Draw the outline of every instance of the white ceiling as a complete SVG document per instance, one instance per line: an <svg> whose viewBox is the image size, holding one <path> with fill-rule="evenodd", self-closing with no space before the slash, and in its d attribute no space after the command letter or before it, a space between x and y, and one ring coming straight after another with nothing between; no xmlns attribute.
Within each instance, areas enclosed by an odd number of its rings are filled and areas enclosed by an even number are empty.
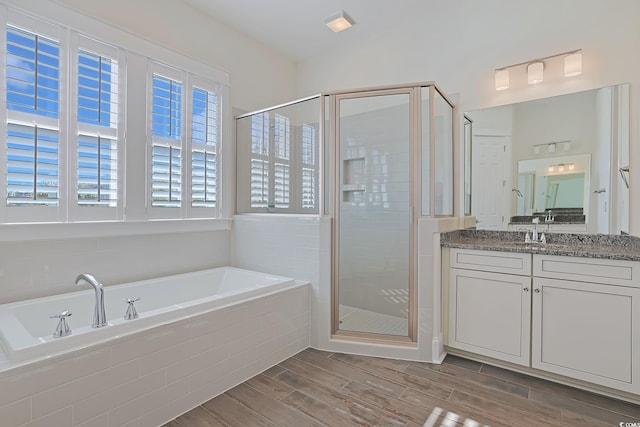
<svg viewBox="0 0 640 427"><path fill-rule="evenodd" d="M388 30L394 25L402 25L402 22L425 9L429 0L182 0L182 1L271 48L280 52L295 61L300 61L345 44L349 44ZM324 25L323 19L334 14L342 9L356 21L356 25L340 33L334 33Z"/></svg>

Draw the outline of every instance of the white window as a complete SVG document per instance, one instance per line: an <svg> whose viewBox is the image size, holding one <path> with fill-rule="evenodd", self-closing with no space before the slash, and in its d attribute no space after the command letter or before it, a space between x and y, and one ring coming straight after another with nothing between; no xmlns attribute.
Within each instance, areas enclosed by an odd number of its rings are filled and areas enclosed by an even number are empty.
<svg viewBox="0 0 640 427"><path fill-rule="evenodd" d="M76 113L75 145L71 163L75 172L75 199L72 205L73 219L119 219L123 217L122 177L124 146L124 121L121 107L124 103L122 96L125 86L120 77L124 54L118 49L77 35L73 40L73 65L72 69L75 73L71 110Z"/></svg>
<svg viewBox="0 0 640 427"><path fill-rule="evenodd" d="M4 61L6 92L4 110L6 114L5 142L2 148L4 170L1 182L3 189L4 199L1 211L3 222L46 221L57 221L61 219L65 205L64 147L62 143L64 134L61 130L66 122L62 107L66 99L63 95L64 83L63 78L65 70L59 30L38 20L18 14L10 14L6 25L3 39L6 49Z"/></svg>
<svg viewBox="0 0 640 427"><path fill-rule="evenodd" d="M251 208L269 208L270 182L269 135L269 112L255 114L251 118L251 150L250 181L250 204Z"/></svg>
<svg viewBox="0 0 640 427"><path fill-rule="evenodd" d="M229 131L220 124L229 111L227 75L204 64L79 15L73 27L101 35L83 33L0 5L0 21L5 28L0 33L0 43L5 49L0 61L3 96L0 102L0 133L5 135L0 144L0 224L47 222L47 229L53 229L51 224L81 221L142 221L156 219L216 218L220 216L220 154ZM173 227L195 229L214 224L208 220ZM221 82L198 77L205 74ZM110 44L108 40L118 40L118 45Z"/></svg>
<svg viewBox="0 0 640 427"><path fill-rule="evenodd" d="M314 214L318 212L318 136L317 125L303 123L293 125L291 117L296 117L298 104L288 109L287 115L281 113L286 107L278 111L264 111L242 117L237 120L238 155L240 160L238 171L238 211L243 212L273 212ZM249 165L244 163L248 157Z"/></svg>
<svg viewBox="0 0 640 427"><path fill-rule="evenodd" d="M218 198L218 152L220 129L220 94L220 89L214 84L189 75L191 91L190 109L188 113L190 117L190 149L191 153L189 166L191 183L190 188L190 207L187 214L191 217L214 216Z"/></svg>
<svg viewBox="0 0 640 427"><path fill-rule="evenodd" d="M317 151L318 147L316 127L308 124L302 124L301 147L301 206L303 210L315 210L317 207L317 188L318 176Z"/></svg>
<svg viewBox="0 0 640 427"><path fill-rule="evenodd" d="M153 217L181 218L180 209L174 209L178 212L169 212L165 209L159 210L153 208L182 208L183 162L184 116L183 76L180 71L168 68L154 63L150 63L152 70L150 84L149 111L150 133L149 147L150 171L150 205L149 214Z"/></svg>

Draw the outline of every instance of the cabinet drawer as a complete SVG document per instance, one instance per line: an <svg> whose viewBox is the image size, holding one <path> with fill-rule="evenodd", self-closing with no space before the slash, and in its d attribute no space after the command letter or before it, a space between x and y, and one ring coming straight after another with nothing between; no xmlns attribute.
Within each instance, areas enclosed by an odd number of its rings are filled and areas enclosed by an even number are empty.
<svg viewBox="0 0 640 427"><path fill-rule="evenodd" d="M507 252L460 249L451 249L450 254L450 267L465 269L471 269L481 271L531 276L531 254Z"/></svg>
<svg viewBox="0 0 640 427"><path fill-rule="evenodd" d="M539 277L553 278L594 283L599 283L623 286L640 287L640 262L617 260L559 256L543 255L534 255L533 260L533 266L534 276Z"/></svg>

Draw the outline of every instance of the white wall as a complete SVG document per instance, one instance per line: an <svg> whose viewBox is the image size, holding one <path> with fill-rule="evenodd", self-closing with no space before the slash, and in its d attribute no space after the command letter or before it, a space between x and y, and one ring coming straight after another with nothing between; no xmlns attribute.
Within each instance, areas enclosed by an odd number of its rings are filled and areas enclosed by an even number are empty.
<svg viewBox="0 0 640 427"><path fill-rule="evenodd" d="M298 64L298 96L336 89L428 80L435 80L446 93L459 93L459 112L622 83L631 83L631 169L640 167L639 123L640 75L640 56L634 54L640 41L640 3L636 0L618 0L614 3L597 0L540 0L533 2L515 2L508 0L485 0L481 2L470 0L438 0L427 2L401 23L365 41L350 44ZM583 48L583 75L571 78L564 78L557 62L548 62L543 85L527 86L524 69L515 69L510 90L497 92L494 88L494 69L577 48ZM631 196L631 232L640 236L640 186L634 186Z"/></svg>
<svg viewBox="0 0 640 427"><path fill-rule="evenodd" d="M249 111L292 100L295 96L296 67L293 61L208 16L179 0L118 0L98 1L76 0L55 0L81 12L120 28L189 57L196 58L207 64L226 71L231 77L231 104L235 107ZM30 0L30 4L43 3L52 3L51 0ZM13 3L25 3L17 0Z"/></svg>

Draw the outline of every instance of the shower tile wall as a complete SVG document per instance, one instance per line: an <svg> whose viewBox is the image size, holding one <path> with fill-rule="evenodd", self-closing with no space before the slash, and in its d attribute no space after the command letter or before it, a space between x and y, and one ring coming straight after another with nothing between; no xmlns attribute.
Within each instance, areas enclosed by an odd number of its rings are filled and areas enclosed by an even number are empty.
<svg viewBox="0 0 640 427"><path fill-rule="evenodd" d="M71 239L59 239L0 243L0 303L80 290L73 281L78 274L84 272L92 274L106 285L115 284L221 266L230 265L230 231L219 231L145 235Z"/></svg>
<svg viewBox="0 0 640 427"><path fill-rule="evenodd" d="M317 284L319 280L319 234L320 218L308 216L270 215L236 215L234 219L233 230L234 251L233 258L233 266L274 274L281 275Z"/></svg>
<svg viewBox="0 0 640 427"><path fill-rule="evenodd" d="M399 317L407 318L408 284L408 271L406 267L409 257L409 190L409 143L408 105L401 105L341 118L341 134L348 137L342 141L343 174L340 225L341 254L340 273L340 304ZM399 124L391 129L383 124L391 122ZM407 133L397 132L400 127ZM372 218L376 221L371 225Z"/></svg>

